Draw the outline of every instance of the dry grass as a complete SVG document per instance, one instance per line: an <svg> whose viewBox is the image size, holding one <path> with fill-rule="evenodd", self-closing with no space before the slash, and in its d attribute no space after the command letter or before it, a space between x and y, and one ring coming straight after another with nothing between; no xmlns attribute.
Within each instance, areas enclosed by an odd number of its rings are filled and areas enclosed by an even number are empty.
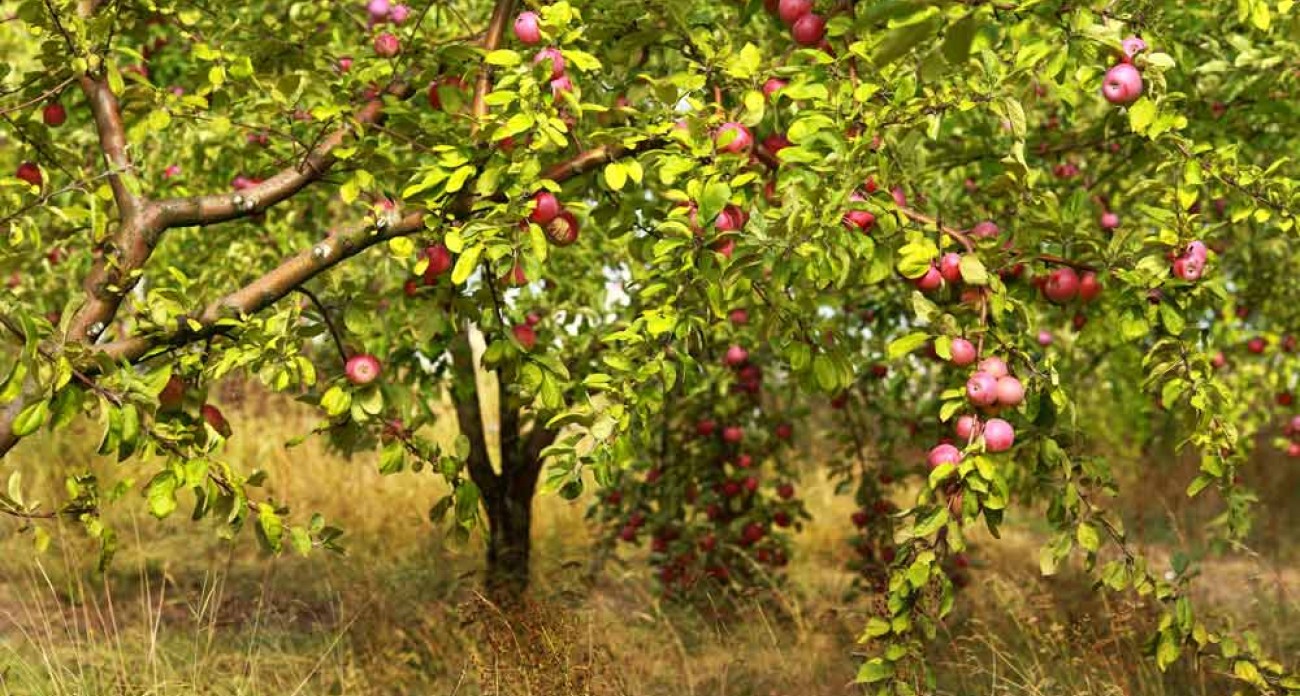
<svg viewBox="0 0 1300 696"><path fill-rule="evenodd" d="M802 531L788 584L728 606L728 621L657 601L645 568L634 558L612 559L594 579L588 576L590 534L583 506L544 496L536 505L537 585L531 605L504 611L476 593L480 544L446 545L425 514L444 490L430 474L380 477L372 456L343 461L311 442L287 451L280 443L312 426L309 414L283 402L253 400L228 412L236 431L227 455L241 466L268 469L271 494L303 512L319 511L348 531L346 556L262 558L250 536L228 543L183 517L158 523L134 500L122 501L112 511L124 547L107 578L92 577L93 550L75 528L52 527L55 543L47 555L35 556L12 520L0 526L0 694L519 694L809 696L852 693L854 639L870 608L870 598L852 596L845 570L848 500L835 496L829 484L810 474L799 486L817 520ZM1150 614L1118 597L1095 594L1079 574L1043 580L1036 573L1038 537L1031 527L1010 525L1003 541L979 540L972 582L931 654L942 694L1228 694L1223 681L1183 668L1161 675L1141 656ZM1265 522L1255 542L1262 554L1204 563L1203 599L1257 632L1282 655L1300 655L1297 545L1287 543L1285 528ZM89 460L92 434L28 441L15 453L29 485L49 487ZM1196 549L1202 542L1187 533L1207 513L1161 487L1144 484L1144 504L1131 517L1168 545ZM1257 472L1269 496L1295 496L1300 474L1265 462ZM106 477L146 478L148 466L95 464ZM1165 545L1150 549L1158 557L1169 552Z"/></svg>

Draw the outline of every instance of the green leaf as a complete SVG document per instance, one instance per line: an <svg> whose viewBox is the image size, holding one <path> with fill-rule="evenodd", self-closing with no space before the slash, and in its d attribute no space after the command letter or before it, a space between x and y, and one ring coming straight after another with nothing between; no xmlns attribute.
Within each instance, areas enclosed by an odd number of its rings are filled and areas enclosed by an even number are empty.
<svg viewBox="0 0 1300 696"><path fill-rule="evenodd" d="M617 191L621 190L626 183L627 179L627 173L622 164L618 162L611 162L604 170L604 177L607 184L612 190Z"/></svg>
<svg viewBox="0 0 1300 696"><path fill-rule="evenodd" d="M482 244L475 244L464 251L457 260L453 271L451 281L456 285L463 285L477 267L479 260L484 248Z"/></svg>
<svg viewBox="0 0 1300 696"><path fill-rule="evenodd" d="M834 364L830 357L823 353L819 353L813 359L813 369L818 385L825 391L833 391L838 385L838 380Z"/></svg>
<svg viewBox="0 0 1300 696"><path fill-rule="evenodd" d="M877 46L871 57L873 63L879 68L883 68L927 41L938 32L942 25L939 8L931 6L931 11L921 20L896 29L888 34Z"/></svg>
<svg viewBox="0 0 1300 696"><path fill-rule="evenodd" d="M352 397L350 393L338 386L333 386L325 392L321 399L321 405L329 416L333 417L337 417L347 413L351 406Z"/></svg>
<svg viewBox="0 0 1300 696"><path fill-rule="evenodd" d="M13 421L12 431L15 436L24 437L38 430L47 420L49 413L47 401L43 400L26 406Z"/></svg>
<svg viewBox="0 0 1300 696"><path fill-rule="evenodd" d="M894 666L890 663L886 662L881 658L872 658L861 665L855 679L856 683L876 683L892 677L894 673Z"/></svg>
<svg viewBox="0 0 1300 696"><path fill-rule="evenodd" d="M919 348L929 340L929 334L922 332L914 332L895 339L888 344L887 351L887 355L888 359L893 360L908 354Z"/></svg>
<svg viewBox="0 0 1300 696"><path fill-rule="evenodd" d="M942 50L945 59L954 66L964 64L969 57L973 39L979 28L979 19L973 11L947 28Z"/></svg>
<svg viewBox="0 0 1300 696"><path fill-rule="evenodd" d="M885 635L891 632L891 626L889 622L882 618L878 617L872 617L868 622L863 634L867 638L874 638Z"/></svg>
<svg viewBox="0 0 1300 696"><path fill-rule="evenodd" d="M1154 121L1157 114L1157 108L1155 103L1146 97L1142 97L1136 102L1130 106L1128 114L1131 128L1136 132L1140 134L1145 134L1147 130Z"/></svg>
<svg viewBox="0 0 1300 696"><path fill-rule="evenodd" d="M963 279L966 283L974 285L987 285L989 280L987 271L979 258L973 254L968 254L961 255L960 268L960 272Z"/></svg>
<svg viewBox="0 0 1300 696"><path fill-rule="evenodd" d="M1096 528L1088 523L1080 523L1076 531L1076 537L1078 542L1081 547L1090 552L1096 552L1100 547L1100 536Z"/></svg>
<svg viewBox="0 0 1300 696"><path fill-rule="evenodd" d="M522 58L517 52L507 49L497 49L487 54L484 58L484 62L490 65L505 67L509 67L517 65L522 62Z"/></svg>
<svg viewBox="0 0 1300 696"><path fill-rule="evenodd" d="M178 507L175 494L178 482L171 471L163 471L154 476L146 487L145 493L150 513L158 519L164 519Z"/></svg>
<svg viewBox="0 0 1300 696"><path fill-rule="evenodd" d="M283 549L283 537L284 527L283 522L273 507L265 503L259 503L257 516L259 536L260 540L273 552L278 553Z"/></svg>

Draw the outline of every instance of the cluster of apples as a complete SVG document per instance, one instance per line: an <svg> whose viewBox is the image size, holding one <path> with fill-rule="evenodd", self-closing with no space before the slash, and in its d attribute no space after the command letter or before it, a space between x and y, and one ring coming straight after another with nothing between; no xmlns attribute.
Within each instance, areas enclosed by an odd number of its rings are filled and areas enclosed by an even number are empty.
<svg viewBox="0 0 1300 696"><path fill-rule="evenodd" d="M552 46L541 49L534 58L534 64L550 63L550 85L553 95L558 99L563 93L572 91L574 86L566 71L566 63L562 53L559 49ZM537 13L525 10L516 17L513 27L514 34L521 43L531 46L539 44L542 40L541 21Z"/></svg>
<svg viewBox="0 0 1300 696"><path fill-rule="evenodd" d="M540 225L549 240L557 246L568 246L577 241L580 229L576 216L564 206L554 193L544 190L534 193L532 200L532 209L527 220Z"/></svg>
<svg viewBox="0 0 1300 696"><path fill-rule="evenodd" d="M404 4L392 5L389 0L369 0L366 7L368 18L368 26L372 27L386 23L397 25L401 24L408 19L412 10ZM388 31L384 31L375 36L373 45L376 54L384 58L392 58L401 53L401 41L396 35ZM351 60L347 59L347 65L350 69ZM347 70L340 65L341 69Z"/></svg>
<svg viewBox="0 0 1300 696"><path fill-rule="evenodd" d="M791 35L794 41L801 46L814 47L821 45L825 37L827 21L825 17L813 12L814 0L765 0L765 7L771 13L779 17L782 22L790 27Z"/></svg>
<svg viewBox="0 0 1300 696"><path fill-rule="evenodd" d="M996 357L988 357L980 362L966 384L966 396L970 404L980 410L995 412L1002 408L1014 408L1023 402L1025 394L1024 386L1019 379L1010 374L1005 361ZM984 422L974 415L963 415L956 421L955 430L957 437L968 443L982 436L986 450L990 452L1002 452L1011 448L1016 440L1013 425L1001 418L993 417ZM950 442L941 442L929 452L927 460L932 469L945 463L958 464L964 459L961 450ZM965 338L952 338L951 361L956 366L970 366L978 358L976 348Z"/></svg>
<svg viewBox="0 0 1300 696"><path fill-rule="evenodd" d="M1147 49L1147 44L1140 37L1132 36L1122 40L1122 49L1119 62L1108 70L1103 80L1102 93L1107 102L1118 105L1128 105L1137 100L1143 92L1143 80L1140 72L1133 62L1137 54Z"/></svg>
<svg viewBox="0 0 1300 696"><path fill-rule="evenodd" d="M1172 271L1175 277L1188 282L1195 282L1202 276L1208 255L1207 246L1202 242L1197 240L1189 243L1182 253L1172 259Z"/></svg>
<svg viewBox="0 0 1300 696"><path fill-rule="evenodd" d="M1090 303L1100 295L1103 287L1096 272L1092 271L1079 272L1068 266L1061 266L1045 276L1036 276L1033 281L1038 285L1043 296L1051 302L1060 305L1067 304L1077 299L1084 303Z"/></svg>

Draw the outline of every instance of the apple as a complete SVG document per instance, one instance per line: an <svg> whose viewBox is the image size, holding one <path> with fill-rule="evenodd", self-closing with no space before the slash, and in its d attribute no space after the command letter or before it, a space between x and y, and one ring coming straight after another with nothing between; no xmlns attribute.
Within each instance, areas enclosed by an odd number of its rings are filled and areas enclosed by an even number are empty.
<svg viewBox="0 0 1300 696"><path fill-rule="evenodd" d="M399 5L393 6L389 13L388 18L392 23L400 25L408 19L412 11L410 7L400 3Z"/></svg>
<svg viewBox="0 0 1300 696"><path fill-rule="evenodd" d="M1247 341L1247 347L1248 351L1254 354L1262 354L1266 348L1267 342L1265 338L1261 337L1253 337Z"/></svg>
<svg viewBox="0 0 1300 696"><path fill-rule="evenodd" d="M224 438L230 438L232 434L231 427L220 410L215 406L211 404L204 404L201 408L201 416L205 422Z"/></svg>
<svg viewBox="0 0 1300 696"><path fill-rule="evenodd" d="M554 194L548 191L539 191L532 196L533 207L528 219L540 225L546 225L556 218L562 210L562 205Z"/></svg>
<svg viewBox="0 0 1300 696"><path fill-rule="evenodd" d="M561 94L568 92L572 92L574 87L572 82L567 75L563 75L550 81L550 86L552 91L552 95L558 100Z"/></svg>
<svg viewBox="0 0 1300 696"><path fill-rule="evenodd" d="M962 338L952 338L950 347L951 361L954 365L961 366L967 366L973 364L978 357L976 348L969 340Z"/></svg>
<svg viewBox="0 0 1300 696"><path fill-rule="evenodd" d="M1105 75L1102 88L1103 95L1110 103L1118 105L1126 105L1132 103L1141 95L1143 88L1142 78L1138 70L1132 65L1128 63L1120 63L1111 68Z"/></svg>
<svg viewBox="0 0 1300 696"><path fill-rule="evenodd" d="M401 52L401 44L399 38L388 32L382 32L374 40L374 49L377 55L384 58L393 58Z"/></svg>
<svg viewBox="0 0 1300 696"><path fill-rule="evenodd" d="M1289 392L1279 392L1274 399L1279 406L1288 407L1294 403L1294 396Z"/></svg>
<svg viewBox="0 0 1300 696"><path fill-rule="evenodd" d="M450 250L441 242L425 249L425 255L429 261L424 273L424 281L426 285L431 285L437 278L450 270L454 264Z"/></svg>
<svg viewBox="0 0 1300 696"><path fill-rule="evenodd" d="M997 404L1008 406L1015 406L1020 404L1024 398L1024 388L1020 381L1014 376L1007 375L997 379L996 388L995 387Z"/></svg>
<svg viewBox="0 0 1300 696"><path fill-rule="evenodd" d="M751 455L744 453L737 455L735 464L738 468L745 469L751 468L753 464L753 459Z"/></svg>
<svg viewBox="0 0 1300 696"><path fill-rule="evenodd" d="M971 403L977 406L986 407L994 405L997 401L997 378L986 372L978 371L968 379L966 387L966 394Z"/></svg>
<svg viewBox="0 0 1300 696"><path fill-rule="evenodd" d="M981 361L977 367L977 370L988 374L996 379L1009 375L1009 371L1005 361L997 357L988 357Z"/></svg>
<svg viewBox="0 0 1300 696"><path fill-rule="evenodd" d="M1038 344L1045 347L1051 345L1053 342L1053 336L1051 332L1046 330L1039 330L1037 337Z"/></svg>
<svg viewBox="0 0 1300 696"><path fill-rule="evenodd" d="M183 404L186 388L184 381L177 374L172 374L163 389L158 396L161 412L173 412L180 409Z"/></svg>
<svg viewBox="0 0 1300 696"><path fill-rule="evenodd" d="M541 317L537 313L533 312L528 312L525 317L525 324L530 327L535 327L541 322Z"/></svg>
<svg viewBox="0 0 1300 696"><path fill-rule="evenodd" d="M943 277L937 266L932 263L925 273L920 277L914 280L915 286L923 292L932 292L940 288L943 282Z"/></svg>
<svg viewBox="0 0 1300 696"><path fill-rule="evenodd" d="M549 61L551 70L550 79L555 80L565 75L566 63L560 50L554 47L546 47L538 52L534 58L534 64L539 64L545 61Z"/></svg>
<svg viewBox="0 0 1300 696"><path fill-rule="evenodd" d="M1078 274L1071 267L1061 267L1051 272L1043 285L1042 292L1052 302L1058 304L1064 304L1074 299L1079 292L1080 282Z"/></svg>
<svg viewBox="0 0 1300 696"><path fill-rule="evenodd" d="M534 12L530 11L526 11L519 14L516 19L513 26L514 32L517 38L523 43L527 45L535 45L541 41L541 33L539 23L539 16Z"/></svg>
<svg viewBox="0 0 1300 696"><path fill-rule="evenodd" d="M738 345L731 345L727 350L725 354L724 360L727 366L734 368L740 367L746 363L748 359L748 353L746 349Z"/></svg>
<svg viewBox="0 0 1300 696"><path fill-rule="evenodd" d="M753 146L753 136L747 127L737 122L726 122L719 127L715 136L715 143L720 151L735 154L747 152Z"/></svg>
<svg viewBox="0 0 1300 696"><path fill-rule="evenodd" d="M544 231L548 239L554 244L561 247L568 246L577 241L580 229L578 221L571 211L565 210L560 212L558 216L545 226Z"/></svg>
<svg viewBox="0 0 1300 696"><path fill-rule="evenodd" d="M960 439L968 441L972 436L978 436L981 430L981 426L979 420L974 416L968 415L964 415L959 417L955 424L955 433Z"/></svg>
<svg viewBox="0 0 1300 696"><path fill-rule="evenodd" d="M812 11L813 5L813 0L779 0L777 14L785 24L793 26L798 20Z"/></svg>
<svg viewBox="0 0 1300 696"><path fill-rule="evenodd" d="M746 492L752 493L757 491L759 487L759 479L755 476L748 476L743 482L743 487Z"/></svg>
<svg viewBox="0 0 1300 696"><path fill-rule="evenodd" d="M755 522L751 522L744 527L742 534L742 542L746 545L751 545L758 542L766 535L766 531L761 523Z"/></svg>
<svg viewBox="0 0 1300 696"><path fill-rule="evenodd" d="M1227 362L1226 357L1222 351L1218 351L1211 359L1211 364L1213 368L1220 369L1226 366Z"/></svg>
<svg viewBox="0 0 1300 696"><path fill-rule="evenodd" d="M792 483L785 482L778 485L776 490L779 497L785 500L789 500L793 498L795 494L795 489Z"/></svg>
<svg viewBox="0 0 1300 696"><path fill-rule="evenodd" d="M1288 446L1287 451L1287 455L1292 458L1300 458L1300 442L1291 442Z"/></svg>
<svg viewBox="0 0 1300 696"><path fill-rule="evenodd" d="M776 511L773 516L773 522L775 526L783 528L789 527L792 522L790 515L784 511Z"/></svg>
<svg viewBox="0 0 1300 696"><path fill-rule="evenodd" d="M866 526L870 519L870 514L867 510L859 509L851 514L850 518L855 527L862 528Z"/></svg>
<svg viewBox="0 0 1300 696"><path fill-rule="evenodd" d="M42 117L45 124L50 127L57 127L62 125L66 120L66 108L60 103L56 101L47 104L42 111Z"/></svg>
<svg viewBox="0 0 1300 696"><path fill-rule="evenodd" d="M1291 334L1286 334L1281 340L1280 347L1283 352L1290 353L1296 351L1297 341L1295 336Z"/></svg>
<svg viewBox="0 0 1300 696"><path fill-rule="evenodd" d="M699 546L701 550L707 553L713 551L717 543L716 536L712 532L702 537L699 543Z"/></svg>
<svg viewBox="0 0 1300 696"><path fill-rule="evenodd" d="M1086 271L1079 277L1079 288L1078 295L1082 302L1087 303L1095 299L1102 292L1102 287L1096 273L1092 271Z"/></svg>
<svg viewBox="0 0 1300 696"><path fill-rule="evenodd" d="M787 81L777 78L770 78L765 81L762 87L762 92L766 97L771 98L782 89L788 85Z"/></svg>
<svg viewBox="0 0 1300 696"><path fill-rule="evenodd" d="M24 161L17 168L15 174L17 178L26 182L35 187L41 187L43 179L41 171L38 165L29 161Z"/></svg>
<svg viewBox="0 0 1300 696"><path fill-rule="evenodd" d="M366 7L369 15L372 22L377 22L382 20L388 16L390 12L390 4L389 0L369 0Z"/></svg>
<svg viewBox="0 0 1300 696"><path fill-rule="evenodd" d="M729 319L733 324L740 325L744 325L748 323L748 315L747 310L740 308L730 310Z"/></svg>
<svg viewBox="0 0 1300 696"><path fill-rule="evenodd" d="M706 438L710 437L716 432L717 426L716 422L710 419L702 419L696 423L696 432L699 437Z"/></svg>
<svg viewBox="0 0 1300 696"><path fill-rule="evenodd" d="M1014 443L1015 435L1013 427L1005 420L998 418L992 418L984 425L983 434L987 450L991 452L1001 452L1010 449Z"/></svg>
<svg viewBox="0 0 1300 696"><path fill-rule="evenodd" d="M950 283L957 283L961 281L962 277L960 267L962 255L954 252L949 252L942 256L939 263L939 269L944 280Z"/></svg>
<svg viewBox="0 0 1300 696"><path fill-rule="evenodd" d="M381 372L381 364L375 356L368 354L360 354L350 357L347 361L345 367L345 377L354 385L361 386L368 385L378 378Z"/></svg>
<svg viewBox="0 0 1300 696"><path fill-rule="evenodd" d="M1193 282L1202 277L1204 262L1194 257L1188 256L1181 256L1174 260L1172 267L1172 271L1175 276L1187 282Z"/></svg>
<svg viewBox="0 0 1300 696"><path fill-rule="evenodd" d="M512 328L513 335L518 342L526 351L530 351L534 348L537 339L535 330L526 324L516 325Z"/></svg>
<svg viewBox="0 0 1300 696"><path fill-rule="evenodd" d="M1137 54L1147 49L1148 47L1145 41L1136 36L1130 36L1121 42L1122 53L1121 60L1125 64L1130 63Z"/></svg>
<svg viewBox="0 0 1300 696"><path fill-rule="evenodd" d="M732 444L740 443L743 439L744 435L744 429L740 426L733 425L724 427L722 433L722 439L726 442Z"/></svg>
<svg viewBox="0 0 1300 696"><path fill-rule="evenodd" d="M763 148L775 156L782 150L792 145L791 141L785 136L781 134L772 134L764 138L762 143Z"/></svg>
<svg viewBox="0 0 1300 696"><path fill-rule="evenodd" d="M996 238L1000 233L1000 227L991 221L982 221L971 228L970 233L971 235L982 238Z"/></svg>
<svg viewBox="0 0 1300 696"><path fill-rule="evenodd" d="M1120 218L1115 212L1107 211L1100 216L1100 225L1103 230L1114 230L1120 226Z"/></svg>
<svg viewBox="0 0 1300 696"><path fill-rule="evenodd" d="M181 167L175 164L171 164L165 168L163 175L164 179L170 179L180 175L181 171Z"/></svg>
<svg viewBox="0 0 1300 696"><path fill-rule="evenodd" d="M927 459L930 468L934 469L945 463L957 464L961 462L963 456L959 449L951 444L944 443L936 446L930 450Z"/></svg>
<svg viewBox="0 0 1300 696"><path fill-rule="evenodd" d="M826 19L820 15L812 13L808 13L799 18L792 27L792 35L796 43L809 47L820 45L825 35L826 25Z"/></svg>

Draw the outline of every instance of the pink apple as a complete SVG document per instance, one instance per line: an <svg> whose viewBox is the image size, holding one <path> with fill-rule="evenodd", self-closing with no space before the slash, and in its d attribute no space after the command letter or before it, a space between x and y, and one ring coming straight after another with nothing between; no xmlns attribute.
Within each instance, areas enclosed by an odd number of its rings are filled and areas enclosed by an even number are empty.
<svg viewBox="0 0 1300 696"><path fill-rule="evenodd" d="M966 394L972 404L983 407L991 406L997 402L997 378L985 372L980 371L971 376L966 385Z"/></svg>
<svg viewBox="0 0 1300 696"><path fill-rule="evenodd" d="M1078 293L1080 281L1077 273L1071 267L1062 267L1053 271L1048 277L1043 286L1043 293L1052 303L1063 304L1073 300Z"/></svg>
<svg viewBox="0 0 1300 696"><path fill-rule="evenodd" d="M1122 52L1121 60L1125 63L1130 63L1133 58L1139 53L1147 49L1148 47L1145 41L1138 37L1134 36L1130 36L1121 42Z"/></svg>
<svg viewBox="0 0 1300 696"><path fill-rule="evenodd" d="M727 366L734 368L744 365L748 360L748 353L746 349L738 345L733 344L727 350L725 354L724 360Z"/></svg>
<svg viewBox="0 0 1300 696"><path fill-rule="evenodd" d="M990 221L982 221L971 228L970 233L974 236L982 238L993 238L998 236L1000 232L999 226Z"/></svg>
<svg viewBox="0 0 1300 696"><path fill-rule="evenodd" d="M1120 226L1120 218L1115 212L1107 211L1100 216L1100 226L1105 230L1114 230Z"/></svg>
<svg viewBox="0 0 1300 696"><path fill-rule="evenodd" d="M538 15L530 10L519 14L515 21L513 26L516 37L523 43L527 45L535 45L541 41L541 34Z"/></svg>
<svg viewBox="0 0 1300 696"><path fill-rule="evenodd" d="M951 444L944 443L936 446L929 452L927 459L930 468L934 469L945 463L957 464L961 462L963 457L959 449Z"/></svg>
<svg viewBox="0 0 1300 696"><path fill-rule="evenodd" d="M539 51L534 58L534 64L539 64L549 60L551 70L550 79L555 80L565 75L566 63L560 50L554 47L548 47Z"/></svg>
<svg viewBox="0 0 1300 696"><path fill-rule="evenodd" d="M386 58L391 58L399 54L401 50L401 44L399 38L389 32L383 32L374 38L374 49L377 55Z"/></svg>
<svg viewBox="0 0 1300 696"><path fill-rule="evenodd" d="M996 388L996 400L998 404L1006 406L1014 406L1018 405L1023 401L1024 395L1024 388L1020 381L1014 376L1007 375L997 379Z"/></svg>
<svg viewBox="0 0 1300 696"><path fill-rule="evenodd" d="M720 125L715 137L715 142L721 151L736 154L747 152L753 146L753 138L748 128L737 122L728 122Z"/></svg>
<svg viewBox="0 0 1300 696"><path fill-rule="evenodd" d="M539 191L533 195L534 208L529 215L529 220L540 225L546 225L556 218L560 213L562 206L556 196L548 191Z"/></svg>
<svg viewBox="0 0 1300 696"><path fill-rule="evenodd" d="M988 357L981 361L977 367L978 371L986 373L996 379L1000 378L1009 374L1008 368L1005 362L1001 358L995 357Z"/></svg>
<svg viewBox="0 0 1300 696"><path fill-rule="evenodd" d="M979 420L975 416L967 415L963 415L958 418L955 425L955 432L960 439L968 441L972 436L978 436L981 430L981 426Z"/></svg>
<svg viewBox="0 0 1300 696"><path fill-rule="evenodd" d="M722 438L725 442L733 444L741 442L744 436L744 432L742 426L727 426L723 429Z"/></svg>
<svg viewBox="0 0 1300 696"><path fill-rule="evenodd" d="M379 360L375 356L368 354L361 354L350 357L345 366L345 374L348 381L357 386L363 386L371 383L380 375L381 367Z"/></svg>
<svg viewBox="0 0 1300 696"><path fill-rule="evenodd" d="M393 6L389 13L388 19L395 24L402 24L408 19L412 11L410 7L400 3L399 5Z"/></svg>
<svg viewBox="0 0 1300 696"><path fill-rule="evenodd" d="M992 418L984 425L983 434L987 450L991 452L1002 452L1011 448L1015 440L1015 433L1013 427L1005 420L998 418Z"/></svg>
<svg viewBox="0 0 1300 696"><path fill-rule="evenodd" d="M370 0L367 4L367 11L373 23L384 19L390 14L390 4L389 0Z"/></svg>
<svg viewBox="0 0 1300 696"><path fill-rule="evenodd" d="M1185 281L1193 282L1199 279L1202 275L1204 267L1204 262L1198 258L1188 255L1178 257L1173 263L1173 272L1175 276Z"/></svg>
<svg viewBox="0 0 1300 696"><path fill-rule="evenodd" d="M1091 302L1102 292L1102 286L1095 272L1091 271L1086 271L1080 276L1078 297L1085 303Z"/></svg>
<svg viewBox="0 0 1300 696"><path fill-rule="evenodd" d="M744 325L748 323L748 311L742 308L732 309L729 315L729 319L733 324L740 325Z"/></svg>
<svg viewBox="0 0 1300 696"><path fill-rule="evenodd" d="M816 46L821 43L825 35L826 19L818 14L809 13L799 18L792 27L792 35L796 43L808 47Z"/></svg>
<svg viewBox="0 0 1300 696"><path fill-rule="evenodd" d="M1111 104L1124 105L1132 103L1141 95L1143 88L1142 78L1138 70L1129 63L1120 63L1111 68L1105 75L1102 90L1103 95Z"/></svg>
<svg viewBox="0 0 1300 696"><path fill-rule="evenodd" d="M943 276L937 267L932 264L922 276L914 280L916 287L924 292L931 292L941 288L943 281Z"/></svg>
<svg viewBox="0 0 1300 696"><path fill-rule="evenodd" d="M974 363L978 356L976 348L969 340L962 338L952 338L950 350L952 364L959 366L967 366Z"/></svg>
<svg viewBox="0 0 1300 696"><path fill-rule="evenodd" d="M778 7L778 14L781 20L788 25L794 25L798 20L812 11L813 5L813 0L780 0Z"/></svg>
<svg viewBox="0 0 1300 696"><path fill-rule="evenodd" d="M1051 332L1046 330L1039 330L1037 337L1038 344L1045 347L1051 345L1053 342L1053 336Z"/></svg>
<svg viewBox="0 0 1300 696"><path fill-rule="evenodd" d="M948 283L956 283L961 281L962 277L960 268L961 258L961 254L950 252L943 255L940 260L939 267L942 276Z"/></svg>
<svg viewBox="0 0 1300 696"><path fill-rule="evenodd" d="M762 91L766 97L771 98L782 89L788 85L787 81L777 78L770 78L762 85Z"/></svg>

